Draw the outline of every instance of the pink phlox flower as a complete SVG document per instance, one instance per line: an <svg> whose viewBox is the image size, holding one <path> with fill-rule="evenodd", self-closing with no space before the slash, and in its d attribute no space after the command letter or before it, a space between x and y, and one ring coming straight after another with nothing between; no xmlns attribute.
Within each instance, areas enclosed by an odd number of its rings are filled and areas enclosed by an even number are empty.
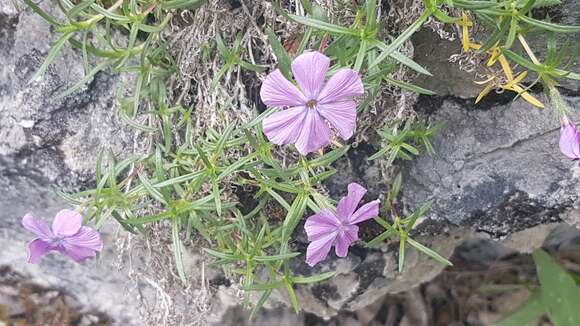
<svg viewBox="0 0 580 326"><path fill-rule="evenodd" d="M91 228L82 225L82 216L78 213L72 210L64 209L57 213L53 221L51 229L42 219L34 217L30 214L26 214L22 219L22 225L38 237L28 243L28 263L38 263L43 255L51 251L57 251L68 256L77 262L81 262L87 259L95 257L97 251L102 251L103 245L99 233Z"/></svg>
<svg viewBox="0 0 580 326"><path fill-rule="evenodd" d="M562 125L560 131L560 137L559 146L562 153L569 158L573 160L580 160L580 134L577 130L576 126L569 122L568 118L564 116L562 119Z"/></svg>
<svg viewBox="0 0 580 326"><path fill-rule="evenodd" d="M340 257L346 257L348 253L348 249L351 244L358 239L358 228L357 224L364 221L378 216L380 200L376 200L368 203L356 209L367 190L355 182L348 185L348 194L338 202L336 213L328 209L323 209L317 214L310 216L305 223L305 229L310 243L307 249L307 257L306 261L311 267L326 258L332 246L335 246L336 255Z"/></svg>
<svg viewBox="0 0 580 326"><path fill-rule="evenodd" d="M351 98L364 95L364 86L357 71L350 69L340 69L325 83L326 74L330 65L330 59L319 52L308 52L296 57L291 66L292 72L300 89L284 77L279 69L270 73L263 82L260 93L262 101L269 107L286 108L263 119L263 129L265 134L270 141L279 145L294 144L300 153L304 155L322 148L331 142L331 133L329 124L333 126L342 139L346 140L352 137L356 124L356 102Z"/></svg>

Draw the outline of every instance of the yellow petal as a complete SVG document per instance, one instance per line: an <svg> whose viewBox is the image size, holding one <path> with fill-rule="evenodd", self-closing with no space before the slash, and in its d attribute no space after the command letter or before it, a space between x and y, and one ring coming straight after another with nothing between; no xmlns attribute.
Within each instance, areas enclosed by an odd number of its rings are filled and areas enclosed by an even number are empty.
<svg viewBox="0 0 580 326"><path fill-rule="evenodd" d="M467 26L464 25L462 29L462 40L463 48L464 52L468 52L470 48L470 43Z"/></svg>
<svg viewBox="0 0 580 326"><path fill-rule="evenodd" d="M482 46L481 44L475 43L471 43L470 41L470 48L477 50L479 50Z"/></svg>
<svg viewBox="0 0 580 326"><path fill-rule="evenodd" d="M488 84L479 94L475 101L475 105L476 104L488 94L494 88L494 84Z"/></svg>
<svg viewBox="0 0 580 326"><path fill-rule="evenodd" d="M529 103L539 108L544 108L544 107L543 103L527 92L520 86L518 85L514 85L513 88L514 91L518 92L519 95L525 100Z"/></svg>
<svg viewBox="0 0 580 326"><path fill-rule="evenodd" d="M512 83L517 84L521 82L527 75L527 73L529 72L525 71L521 73L517 76L517 77L513 79Z"/></svg>
<svg viewBox="0 0 580 326"><path fill-rule="evenodd" d="M487 66L489 67L493 66L497 61L500 51L498 47L496 46L493 47L493 48L489 50L490 56L489 61L488 59Z"/></svg>
<svg viewBox="0 0 580 326"><path fill-rule="evenodd" d="M513 72L507 60L504 55L500 54L498 57L498 59L501 65L503 71L505 75L508 80L509 81L513 80Z"/></svg>
<svg viewBox="0 0 580 326"><path fill-rule="evenodd" d="M464 52L468 52L471 47L471 43L470 40L468 27L473 26L473 24L469 19L467 15L463 10L462 13L462 18L458 23L458 25L462 26L462 43Z"/></svg>

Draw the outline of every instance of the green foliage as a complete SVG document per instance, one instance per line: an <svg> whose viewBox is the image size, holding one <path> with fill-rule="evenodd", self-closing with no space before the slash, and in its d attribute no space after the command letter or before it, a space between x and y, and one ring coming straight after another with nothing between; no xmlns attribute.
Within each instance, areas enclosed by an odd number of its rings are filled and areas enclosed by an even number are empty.
<svg viewBox="0 0 580 326"><path fill-rule="evenodd" d="M402 128L400 124L396 124L391 127L386 127L383 131L379 133L383 140L382 147L378 152L369 157L369 160L374 160L380 158L386 157L386 161L387 166L392 165L396 159L410 160L415 156L420 155L420 149L424 149L427 154L433 155L435 152L430 140L434 135L442 126L439 124L432 126L419 122L415 122L407 121Z"/></svg>
<svg viewBox="0 0 580 326"><path fill-rule="evenodd" d="M537 8L546 7L560 4L560 0L529 0L483 1L449 0L449 6L462 9L478 19L486 28L490 35L481 45L471 42L468 30L467 22L460 23L463 27L463 37L464 49L473 48L483 53L491 51L492 58L496 56L495 50L514 62L532 71L537 75L536 82L540 81L544 84L547 95L559 115L566 114L567 108L556 88L559 79L565 78L579 80L580 76L576 73L569 71L567 67L569 62L575 59L578 55L577 50L571 52L567 44L562 44L557 49L555 34L565 35L569 33L580 33L580 26L563 25L550 22L548 17L545 21L533 18L532 11ZM530 35L536 35L540 33L547 34L547 43L548 51L543 63L535 56L534 51L527 42L525 36ZM521 47L515 47L516 40L520 43Z"/></svg>
<svg viewBox="0 0 580 326"><path fill-rule="evenodd" d="M448 260L433 250L411 238L410 234L418 219L424 216L431 208L431 202L427 202L411 214L405 217L401 217L400 212L401 207L397 206L397 199L400 193L402 182L402 176L400 173L395 179L387 196L386 208L393 220L392 224L380 217L375 218L376 222L385 228L385 231L367 243L370 247L379 245L392 238L399 240L399 255L398 268L399 272L403 272L404 267L405 255L407 245L411 245L412 247L439 262L446 265L453 265Z"/></svg>
<svg viewBox="0 0 580 326"><path fill-rule="evenodd" d="M397 87L423 94L435 94L430 91L409 83L396 80L391 76L397 68L397 63L405 66L421 74L431 75L428 71L410 58L396 51L422 24L428 17L427 15L421 18L411 27L389 45L382 41L379 31L381 26L377 18L377 0L369 0L356 9L356 15L354 23L348 27L340 26L329 21L328 17L315 13L320 11L313 7L307 16L302 16L284 13L278 8L279 13L291 20L304 25L309 28L303 41L314 42L320 46L329 34L328 45L324 53L333 59L342 67L349 66L364 73L364 80L365 88L375 95L380 89L383 81L385 81ZM360 111L367 106L368 101L359 106Z"/></svg>
<svg viewBox="0 0 580 326"><path fill-rule="evenodd" d="M580 289L572 276L563 267L556 263L550 255L540 249L534 252L533 256L540 284L540 288L534 290L526 302L515 311L495 325L504 326L536 325L539 318L543 315L547 315L554 325L561 326L571 326L580 324L580 304L577 302L580 297Z"/></svg>
<svg viewBox="0 0 580 326"><path fill-rule="evenodd" d="M31 0L24 0L28 6L47 21L60 35L32 79L40 79L65 46L72 46L82 53L86 76L59 96L67 96L82 88L101 71L136 74L131 96L118 98L119 118L132 127L147 134L152 140L150 153L118 160L113 155L101 153L96 163L96 187L73 195L61 193L67 201L84 209L85 217L100 227L111 217L130 233L144 233L152 222L170 225L177 274L184 285L188 281L183 262L183 239L189 239L195 231L207 241L206 253L215 258L215 264L242 281L244 290L262 293L252 312L253 316L275 290L285 294L297 312L300 308L294 287L323 281L334 276L334 272L311 275L294 275L289 264L302 253L292 251L290 244L297 226L309 210L315 212L335 204L320 191L320 184L335 173L331 164L347 154L349 146L339 147L317 157L301 157L295 161L280 161L261 130L261 122L272 110L265 111L249 123L229 122L216 129L209 128L199 137L192 137L194 109L168 100L166 80L178 70L162 34L172 19L183 9L193 10L205 4L205 0L157 0L79 1L61 0L57 3L63 14L53 18ZM361 72L368 96L358 108L362 111L380 91L383 83L428 96L435 93L411 83L395 79L393 75L401 65L426 76L431 73L410 58L399 52L399 48L432 16L445 23L457 23L459 18L449 16L443 8L447 6L468 10L493 31L483 48L499 47L501 53L522 66L536 72L551 92L560 78L580 79L578 75L567 70L564 53L557 48L552 37L548 43L548 56L543 64L532 57L528 60L512 46L516 39L523 43L521 35L538 30L551 34L576 32L579 27L563 26L533 18L530 13L533 8L550 5L556 0L534 1L511 0L507 1L424 0L425 12L399 35L383 35L376 0L368 0L352 7L356 15L351 26L340 26L309 0L300 0L307 14L302 16L287 13L274 1L274 7L281 16L305 26L304 36L295 52L299 54L312 45L322 49L334 62L331 73L343 67L351 67ZM451 264L445 258L411 238L410 234L417 221L431 208L428 202L406 217L396 203L403 182L399 175L389 192L386 206L392 222L379 217L375 220L386 229L368 245L377 245L392 238L399 240L399 271L403 269L407 244L445 264ZM383 159L389 167L397 159L412 159L423 150L431 155L434 151L430 139L439 127L409 121L404 124L398 123L379 133L383 138L381 150L368 159ZM244 54L244 36L238 33L232 41L216 33L215 44L208 45L204 53L219 55L223 64L213 76L209 91L214 90L223 78L237 69L258 73L267 67L251 63ZM291 80L291 57L271 28L265 32L283 74ZM251 189L253 203L238 203L232 194L239 188ZM549 315L559 316L560 311L553 307Z"/></svg>
<svg viewBox="0 0 580 326"><path fill-rule="evenodd" d="M207 131L205 137L192 144L182 141L174 153L165 154L160 148L148 157L127 159L117 163L110 157L105 170L99 161L96 188L65 197L72 203L87 208L89 218L101 225L107 216L112 216L130 232L140 232L146 224L167 221L171 224L178 275L186 283L186 277L181 260L181 233L190 234L195 229L213 246L205 251L216 258L216 264L243 280L243 286L247 291L262 291L265 301L274 289L285 290L291 301L296 303L295 309L299 310L293 289L294 285L321 281L333 275L328 273L308 276L293 275L288 264L289 260L302 254L289 251L289 242L296 227L308 208L315 210L329 205L328 200L317 191L316 185L336 172L328 166L347 152L348 146L333 150L322 156L309 159L304 158L290 166L281 166L271 154L272 145L265 140L257 122L236 128L234 123L221 132L211 129ZM248 187L258 188L253 199L258 203L248 212L242 213L240 203L226 199L233 187ZM279 217L271 216L266 212L265 207L279 206Z"/></svg>
<svg viewBox="0 0 580 326"><path fill-rule="evenodd" d="M266 66L253 64L243 60L241 56L243 52L242 43L242 37L238 34L235 39L231 48L226 47L220 35L217 33L216 38L217 50L222 57L225 65L215 74L210 86L210 93L214 90L220 80L224 75L229 73L237 66L245 70L256 72L263 72L266 68Z"/></svg>

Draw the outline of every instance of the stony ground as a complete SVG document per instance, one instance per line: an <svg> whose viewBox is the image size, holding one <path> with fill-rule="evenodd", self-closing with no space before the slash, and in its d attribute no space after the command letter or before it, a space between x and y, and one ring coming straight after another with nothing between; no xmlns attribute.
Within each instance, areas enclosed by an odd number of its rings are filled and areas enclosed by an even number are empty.
<svg viewBox="0 0 580 326"><path fill-rule="evenodd" d="M408 46L417 61L434 73L434 77L417 79L422 85L439 93L431 97L393 93L375 103L380 117L399 114L400 105L432 121L445 123L434 143L437 153L400 166L406 178L403 201L410 208L430 199L435 203L431 215L419 227L417 237L454 261L455 267L446 268L410 250L404 277L396 273L395 243L375 251L355 247L347 259L326 261L317 270L338 270L338 275L326 284L298 289L305 313L297 316L287 310L284 297L275 297L269 308L251 322L239 304L239 290L218 271L207 267L207 259L192 250L185 257L192 285L182 289L174 275L158 272L172 264L166 228L155 230L156 238L131 237L112 225L104 229L107 250L99 261L80 266L54 254L46 258L41 266L26 265L24 247L30 236L19 225L21 216L30 211L47 219L64 205L53 190L77 191L91 185L96 153L104 147L120 154L140 147L132 131L117 120L114 111L116 89L126 78L103 72L78 93L57 101L49 99L83 76L80 54L66 48L41 83L32 85L27 82L46 55L54 34L41 19L21 4L17 11L10 0L0 0L0 215L0 320L35 325L92 324L139 325L217 324L228 325L487 325L525 299L526 292L485 293L481 285L499 285L515 282L536 282L529 253L543 244L575 270L580 254L575 248L580 242L580 236L570 225L580 226L580 167L561 156L557 147L559 125L550 109L536 110L509 96L493 94L479 106L472 105L478 90L472 82L473 76L449 62L449 57L461 51L458 41L441 40L428 26L422 29ZM175 25L171 35L180 66L180 74L173 82L178 95L189 101L205 89L218 62L195 63L193 49L216 33L203 24L193 26L186 17ZM340 172L326 184L332 196L341 196L347 182L356 181L369 185L371 197L384 192L389 177L379 165L364 159L375 151L372 137L363 137L348 157L336 163ZM223 27L222 33L238 29L252 30L249 43L258 46L265 41L263 33L248 17L274 19L266 1L212 1L211 10L197 14L211 25L215 12L225 12L235 24ZM232 93L243 115L254 105L261 106L256 94L260 82L254 75L236 74L229 76L215 97L205 99L198 110L206 119L198 123L216 123L208 109ZM576 0L564 1L560 19L580 26L578 11ZM580 84L566 83L561 90L570 107L577 108L580 103ZM263 46L259 62L272 63L270 50ZM303 251L304 235L298 233L296 246ZM370 235L377 231L365 225L362 229ZM289 37L298 27L288 25ZM304 269L304 264L297 263L296 270Z"/></svg>

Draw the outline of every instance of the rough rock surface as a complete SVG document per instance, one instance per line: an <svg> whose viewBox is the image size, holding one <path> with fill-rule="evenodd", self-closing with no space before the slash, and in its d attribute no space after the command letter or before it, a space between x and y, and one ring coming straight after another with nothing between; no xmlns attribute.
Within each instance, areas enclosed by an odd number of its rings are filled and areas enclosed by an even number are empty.
<svg viewBox="0 0 580 326"><path fill-rule="evenodd" d="M2 193L0 200L0 266L9 266L30 282L49 288L57 288L78 300L83 309L101 312L108 315L116 323L127 325L138 324L138 301L124 295L131 283L113 264L116 260L112 235L113 229L104 230L106 249L99 261L81 265L75 264L67 258L56 255L48 255L39 266L26 264L26 243L33 236L21 227L20 218L29 211L47 220L51 219L55 212L66 206L55 194L54 189L74 191L90 182L96 156L100 150L109 149L117 153L132 146L131 132L115 119L114 104L119 78L109 74L99 74L85 88L73 95L59 99L54 97L78 81L84 75L81 56L66 47L40 81L30 82L31 77L47 55L50 43L56 36L42 19L20 3L20 12L13 7L11 0L0 0L0 189ZM42 3L46 7L52 4Z"/></svg>
<svg viewBox="0 0 580 326"><path fill-rule="evenodd" d="M467 262L503 259L517 249L528 253L543 244L550 248L578 244L578 237L568 225L554 230L548 223L563 221L576 225L580 223L578 182L580 171L578 164L567 160L557 151L558 124L550 109L536 110L518 99L493 94L479 107L472 105L477 90L472 87L471 76L456 71L457 67L448 63L447 56L459 48L457 43L433 41L439 52L427 47L416 46L415 57L438 77L446 78L429 80L430 85L439 86L440 96L420 99L416 109L433 121L444 122L445 126L433 142L438 153L432 157L423 156L409 164L401 165L405 175L404 203L408 209L414 209L427 200L433 200L433 208L416 239L449 258L454 253ZM31 238L20 226L20 217L28 211L48 219L64 205L54 194L53 189L75 190L89 183L97 152L105 147L119 153L132 147L131 132L116 120L113 107L119 78L103 72L77 94L61 99L53 98L79 80L83 74L82 60L76 52L65 47L42 80L30 84L29 79L45 57L54 34L43 20L29 10L19 11L13 8L10 0L0 0L0 189L3 195L0 199L0 266L8 265L40 285L64 289L90 311L96 309L107 314L119 325L142 324L138 318L139 301L124 295L131 281L112 264L116 254L110 245L100 261L82 265L73 264L65 257L49 255L40 266L25 264L25 242ZM354 312L377 306L387 294L400 293L436 278L443 269L442 265L413 250L408 250L405 274L397 274L396 242L374 250L355 245L346 259L331 258L312 270L297 260L295 272L305 274L337 270L337 276L324 284L297 287L302 307L313 315L295 316L279 307L287 305L285 295L276 294L270 306L280 310L267 311L257 319L256 324L310 325L348 310ZM386 184L377 165L363 160L375 149L362 144L349 155L348 169L342 169L332 181L331 196L339 198L350 181L364 181L371 189L370 198L384 193ZM224 284L214 306L223 309L239 302L236 290ZM237 306L224 316L216 312L215 324L242 325L246 319ZM572 108L580 103L577 84L566 84L565 98ZM105 243L112 244L111 231L106 231ZM304 237L295 244L304 252ZM506 238L500 245L488 239ZM347 319L356 324L358 320L349 314Z"/></svg>
<svg viewBox="0 0 580 326"><path fill-rule="evenodd" d="M469 102L444 97L443 99L428 99L418 104L425 111L437 110L429 117L433 121L443 122L445 126L434 139L434 146L437 152L434 156L422 156L406 167L404 198L408 206L415 207L428 200L433 200L433 208L430 215L433 219L446 220L456 225L476 226L480 225L479 229L495 236L499 236L556 219L558 213L564 209L578 205L580 167L561 154L558 145L560 124L550 108L542 110L533 108L520 99L496 106L488 110L480 110ZM513 207L534 206L513 219L508 221L504 206L503 215L494 219L491 210L510 203ZM580 96L566 96L566 100L572 109L580 104ZM551 210L555 214L534 215L535 212ZM530 215L525 220L522 215Z"/></svg>
<svg viewBox="0 0 580 326"><path fill-rule="evenodd" d="M530 252L540 247L547 235L545 225L563 221L577 226L580 201L580 165L565 158L559 151L559 123L550 106L542 111L509 94L492 94L476 107L473 103L479 89L473 86L471 75L459 71L456 65L449 62L447 57L460 49L459 43L443 40L425 44L425 39L438 37L424 29L414 40L420 44L415 48L415 58L429 70L435 72L434 77L425 80L429 86L435 86L441 95L420 98L415 107L422 117L445 125L432 142L437 152L434 156L424 155L410 162L399 163L403 176L404 184L402 200L407 210L413 210L430 200L434 206L418 229L419 239L446 257L450 257L458 245L472 241L483 241L478 250L491 251L501 247L505 251ZM405 271L402 275L397 273L397 243L385 245L381 250L371 250L361 247L352 247L348 257L344 259L335 259L333 254L313 271L303 265L297 265L293 270L307 274L315 272L337 271L337 276L323 284L298 288L303 309L325 319L337 315L342 311L356 311L370 305L385 295L407 291L436 277L445 267L412 250L407 255ZM369 199L373 199L387 191L385 181L376 163L364 160L375 151L364 144L349 152L348 159L339 161L339 171L328 183L332 196L338 198L343 195L347 184L353 180L369 186ZM565 100L572 110L580 105L580 95L574 89L578 84L570 84L562 92ZM487 239L503 239L511 235L522 238L520 231L527 235L523 244L506 249ZM535 93L545 104L549 101L540 93ZM573 113L572 119L577 120L577 115ZM299 237L298 242L307 242Z"/></svg>

